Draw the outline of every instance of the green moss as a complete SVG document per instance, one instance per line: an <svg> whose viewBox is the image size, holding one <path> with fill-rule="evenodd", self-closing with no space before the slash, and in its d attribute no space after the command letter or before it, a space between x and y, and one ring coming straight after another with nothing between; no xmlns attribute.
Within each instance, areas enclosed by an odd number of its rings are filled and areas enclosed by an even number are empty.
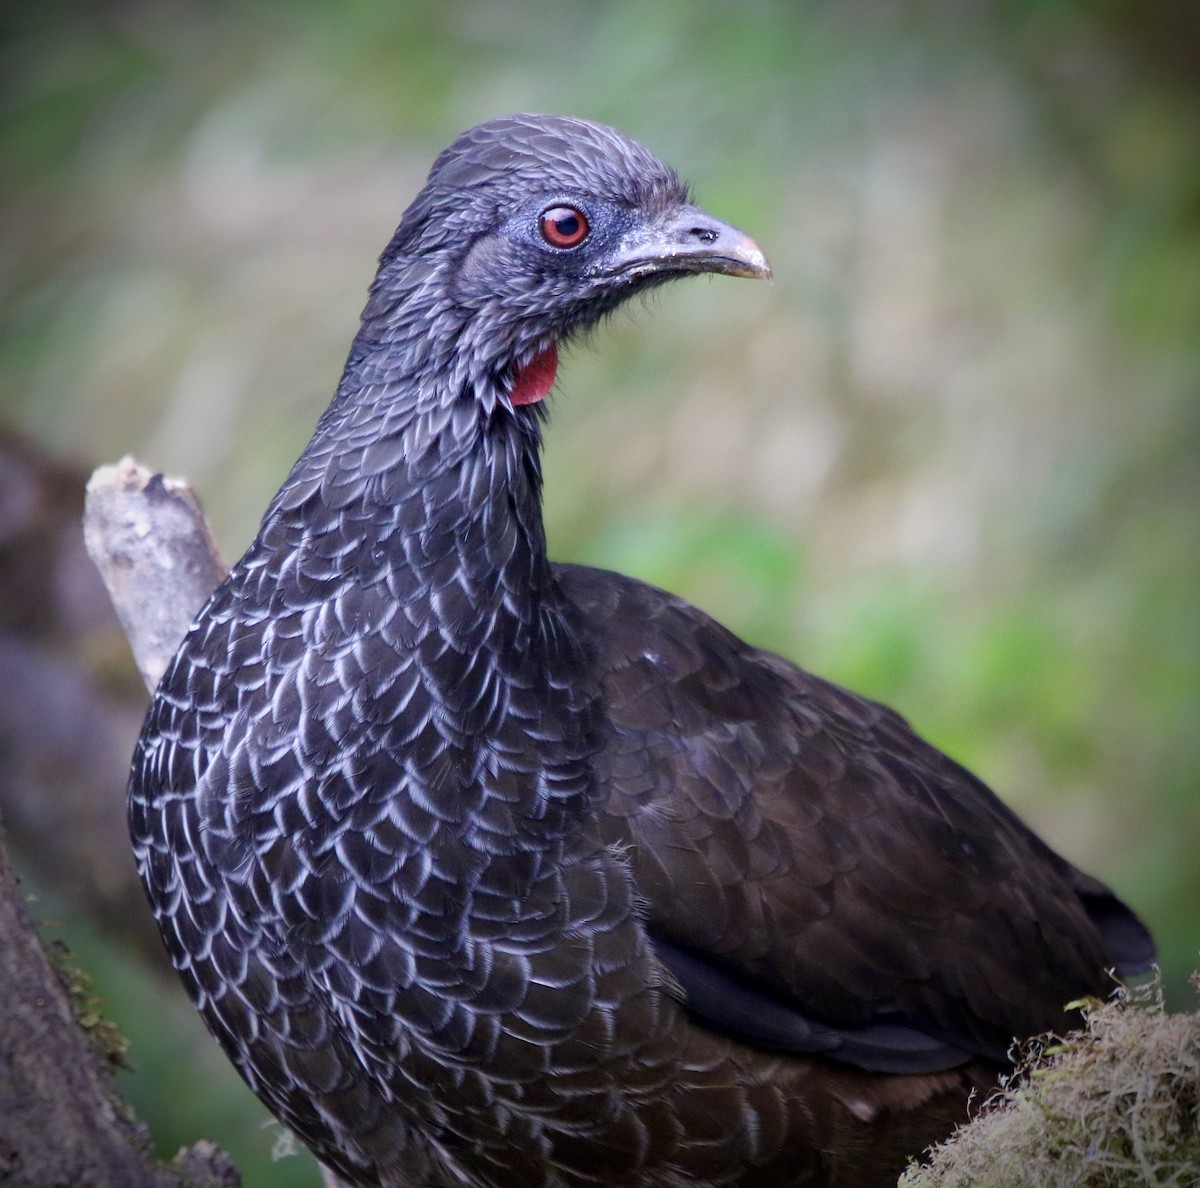
<svg viewBox="0 0 1200 1188"><path fill-rule="evenodd" d="M1045 1036L1026 1045L1014 1075L984 1106L977 1118L932 1152L926 1165L911 1168L901 1179L899 1188L1027 1188L1031 1185L1072 1185L1081 1188L1137 1188L1193 1185L1200 1182L1200 1013L1164 1014L1160 987L1156 984L1110 1003L1085 1005L1086 1028L1067 1037Z"/></svg>
<svg viewBox="0 0 1200 1188"><path fill-rule="evenodd" d="M59 940L46 943L46 950L52 966L66 992L73 1016L86 1035L91 1045L111 1072L130 1069L126 1056L130 1043L119 1027L103 1014L102 1001L92 990L92 978L75 964L67 946Z"/></svg>

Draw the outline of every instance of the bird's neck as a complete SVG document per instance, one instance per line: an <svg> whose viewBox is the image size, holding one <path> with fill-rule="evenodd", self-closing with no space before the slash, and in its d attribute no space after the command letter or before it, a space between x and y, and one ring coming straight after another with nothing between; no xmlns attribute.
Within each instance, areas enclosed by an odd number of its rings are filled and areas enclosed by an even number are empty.
<svg viewBox="0 0 1200 1188"><path fill-rule="evenodd" d="M298 587L333 638L319 642L339 656L364 635L363 651L378 656L392 686L380 690L378 716L386 718L398 686L407 697L399 734L422 732L410 782L437 796L451 829L486 833L489 844L532 851L558 846L594 792L591 766L597 697L586 676L588 667L548 564L541 514L538 421L533 409L515 409L481 385L491 381L426 339L420 365L411 364L417 353L359 340L333 403L268 514L261 542L287 558L278 571ZM523 759L507 771L513 755L537 755L535 768Z"/></svg>
<svg viewBox="0 0 1200 1188"><path fill-rule="evenodd" d="M453 637L504 607L513 620L530 624L552 593L541 511L540 431L536 412L514 409L503 398L504 366L472 366L449 335L413 334L407 339L376 341L366 326L356 341L336 396L267 517L299 512L309 531L358 539L372 551L358 555L357 579L365 562L377 563L399 600Z"/></svg>

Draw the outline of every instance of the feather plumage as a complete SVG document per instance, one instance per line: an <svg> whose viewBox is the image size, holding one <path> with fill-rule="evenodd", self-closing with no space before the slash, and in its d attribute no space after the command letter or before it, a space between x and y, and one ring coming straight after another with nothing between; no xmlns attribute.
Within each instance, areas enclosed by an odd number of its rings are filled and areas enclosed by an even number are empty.
<svg viewBox="0 0 1200 1188"><path fill-rule="evenodd" d="M331 1168L353 1185L802 1185L891 1183L906 1159L964 1117L966 1093L993 1080L1012 1038L1064 1024L1067 1000L1109 989L1108 966L1137 970L1154 959L1148 933L1110 892L1049 850L979 781L917 738L897 715L746 645L683 601L626 577L548 562L540 512L540 409L508 400L518 369L645 287L688 272L766 273L753 242L694 207L674 173L616 131L578 120L520 115L473 128L441 155L386 250L336 397L267 513L257 538L201 613L155 695L132 766L129 821L140 870L170 954L205 1021L251 1087ZM537 239L537 215L562 204L586 208L590 235L568 252Z"/></svg>

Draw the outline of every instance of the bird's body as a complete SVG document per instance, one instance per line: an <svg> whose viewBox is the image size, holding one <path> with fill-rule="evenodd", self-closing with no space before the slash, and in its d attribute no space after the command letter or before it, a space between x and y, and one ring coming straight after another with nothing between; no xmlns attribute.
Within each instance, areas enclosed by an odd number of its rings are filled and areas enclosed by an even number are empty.
<svg viewBox="0 0 1200 1188"><path fill-rule="evenodd" d="M213 1033L264 1102L348 1182L364 1186L881 1185L966 1115L967 1093L992 1083L1012 1039L1064 1024L1067 1001L1109 990L1108 968L1139 969L1154 958L1146 931L1109 891L1046 848L980 782L918 739L897 715L745 645L687 603L630 578L548 562L540 518L540 402L553 380L557 344L649 284L694 271L766 274L765 260L748 239L693 207L675 175L619 133L582 121L526 116L482 124L442 154L387 250L335 400L266 515L258 538L199 616L157 692L133 763L130 821L140 868L172 958Z"/></svg>

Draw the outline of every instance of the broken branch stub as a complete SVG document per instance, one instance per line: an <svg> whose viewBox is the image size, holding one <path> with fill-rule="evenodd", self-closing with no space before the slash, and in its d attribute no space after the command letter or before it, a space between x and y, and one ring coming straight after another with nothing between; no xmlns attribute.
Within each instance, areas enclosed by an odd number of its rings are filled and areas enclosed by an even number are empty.
<svg viewBox="0 0 1200 1188"><path fill-rule="evenodd" d="M226 574L194 490L180 479L166 478L128 457L116 464L97 468L87 487L84 524L86 547L104 580L146 686L153 691L201 607Z"/></svg>

